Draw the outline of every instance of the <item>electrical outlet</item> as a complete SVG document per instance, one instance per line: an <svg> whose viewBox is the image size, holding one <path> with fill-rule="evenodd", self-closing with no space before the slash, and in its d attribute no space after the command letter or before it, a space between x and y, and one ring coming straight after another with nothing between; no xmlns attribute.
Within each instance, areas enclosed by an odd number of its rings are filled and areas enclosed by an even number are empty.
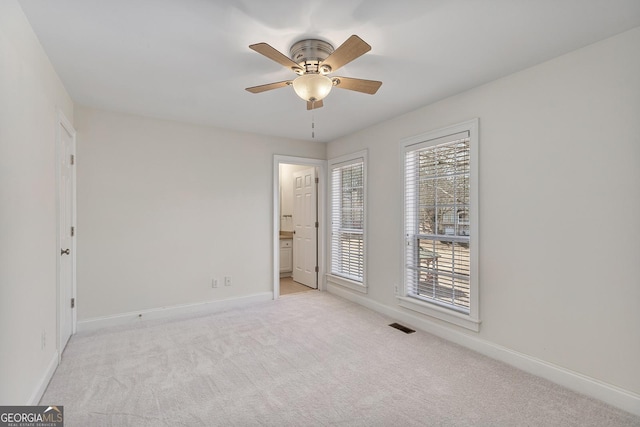
<svg viewBox="0 0 640 427"><path fill-rule="evenodd" d="M211 287L213 288L217 288L218 286L218 280L217 278L213 278L211 282Z"/></svg>
<svg viewBox="0 0 640 427"><path fill-rule="evenodd" d="M232 280L231 276L225 276L224 281L225 286L231 286L232 282Z"/></svg>
<svg viewBox="0 0 640 427"><path fill-rule="evenodd" d="M47 331L43 330L41 336L41 349L44 349L46 346L46 332Z"/></svg>

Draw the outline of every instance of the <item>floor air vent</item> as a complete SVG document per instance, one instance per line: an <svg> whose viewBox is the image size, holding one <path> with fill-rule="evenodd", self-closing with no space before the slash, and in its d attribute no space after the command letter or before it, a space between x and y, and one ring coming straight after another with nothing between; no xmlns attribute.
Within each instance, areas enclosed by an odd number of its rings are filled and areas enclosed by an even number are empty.
<svg viewBox="0 0 640 427"><path fill-rule="evenodd" d="M416 331L400 324L396 323L392 323L392 324L388 325L403 332L407 334L410 334L415 332Z"/></svg>

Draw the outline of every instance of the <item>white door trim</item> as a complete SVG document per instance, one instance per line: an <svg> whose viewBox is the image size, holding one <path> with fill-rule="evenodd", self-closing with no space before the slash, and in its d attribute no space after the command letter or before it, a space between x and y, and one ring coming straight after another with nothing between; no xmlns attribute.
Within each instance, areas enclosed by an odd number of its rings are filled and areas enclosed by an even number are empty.
<svg viewBox="0 0 640 427"><path fill-rule="evenodd" d="M62 138L61 129L64 128L71 136L72 151L76 160L76 132L73 126L62 111L58 108L57 113L56 140L55 138L56 150L56 230L57 251L61 249L60 233L60 187L61 183L60 154L62 150ZM57 332L57 336L58 364L62 356L63 346L62 327L61 316L69 301L64 300L61 288L61 258L60 253L56 253L56 270L57 274L56 281L56 292L58 304L56 312ZM71 239L70 253L72 265L72 296L77 302L76 277L76 238ZM72 167L72 196L73 204L72 213L74 226L77 226L77 213L76 208L77 204L76 183L76 168ZM72 311L72 334L76 334L77 311L74 307Z"/></svg>
<svg viewBox="0 0 640 427"><path fill-rule="evenodd" d="M281 164L290 164L314 166L318 168L318 176L319 180L318 189L318 219L319 223L318 236L318 265L319 269L318 278L318 289L323 291L326 290L325 278L326 266L325 258L327 217L326 212L326 200L327 160L279 155L274 155L273 166L273 216L272 221L273 243L272 247L273 259L273 299L279 298L280 294L280 288L279 284L280 278L279 271L280 259L279 255L280 247L279 237L280 223L280 178L279 170Z"/></svg>

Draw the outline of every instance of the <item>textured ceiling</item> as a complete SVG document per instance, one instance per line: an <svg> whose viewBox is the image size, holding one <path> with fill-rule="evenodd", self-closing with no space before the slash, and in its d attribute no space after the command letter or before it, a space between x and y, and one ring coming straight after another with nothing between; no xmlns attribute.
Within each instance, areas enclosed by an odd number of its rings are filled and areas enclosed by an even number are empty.
<svg viewBox="0 0 640 427"><path fill-rule="evenodd" d="M330 141L371 125L622 32L640 25L640 0L417 0L413 1L365 0L227 0L23 0L19 1L37 36L74 101L81 105L148 116L297 139L311 140L311 119L315 119L315 141ZM323 108L310 112L289 86L257 95L243 90L247 87L293 78L295 74L247 47L251 44L265 41L288 56L290 45L303 38L320 38L337 47L352 34L357 34L372 46L372 51L341 68L336 75L384 81L376 96L336 89L325 99Z"/></svg>

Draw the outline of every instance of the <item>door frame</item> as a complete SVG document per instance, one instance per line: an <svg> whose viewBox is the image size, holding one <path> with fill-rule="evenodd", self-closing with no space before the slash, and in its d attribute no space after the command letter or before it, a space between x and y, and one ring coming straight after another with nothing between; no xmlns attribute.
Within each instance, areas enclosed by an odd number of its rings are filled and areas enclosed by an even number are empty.
<svg viewBox="0 0 640 427"><path fill-rule="evenodd" d="M76 253L77 221L77 213L76 166L77 162L76 149L76 132L72 124L66 117L62 110L57 109L57 120L55 144L56 144L56 155L55 159L56 167L56 255L56 293L57 307L56 314L57 342L58 364L61 361L63 349L62 324L61 320L62 314L69 302L63 299L63 293L61 290L61 255L57 252L61 249L60 232L61 234L60 213L61 202L60 197L61 175L60 155L63 151L62 142L62 127L71 135L72 152L74 156L74 166L71 171L72 187L72 201L73 205L72 209L73 223L76 228L74 237L71 240L71 254L72 272L71 276L72 284L72 297L77 301L76 277L77 261ZM72 309L72 335L76 333L77 313L77 303L76 308Z"/></svg>
<svg viewBox="0 0 640 427"><path fill-rule="evenodd" d="M318 168L317 206L319 227L318 228L317 250L318 266L319 270L317 283L318 289L322 291L326 290L325 278L326 268L326 217L326 181L327 161L318 159L279 155L274 155L273 164L273 220L272 224L273 242L272 250L273 254L273 300L279 298L280 294L280 275L279 271L280 259L280 244L279 240L280 222L280 174L279 172L281 164L291 164L309 166Z"/></svg>

